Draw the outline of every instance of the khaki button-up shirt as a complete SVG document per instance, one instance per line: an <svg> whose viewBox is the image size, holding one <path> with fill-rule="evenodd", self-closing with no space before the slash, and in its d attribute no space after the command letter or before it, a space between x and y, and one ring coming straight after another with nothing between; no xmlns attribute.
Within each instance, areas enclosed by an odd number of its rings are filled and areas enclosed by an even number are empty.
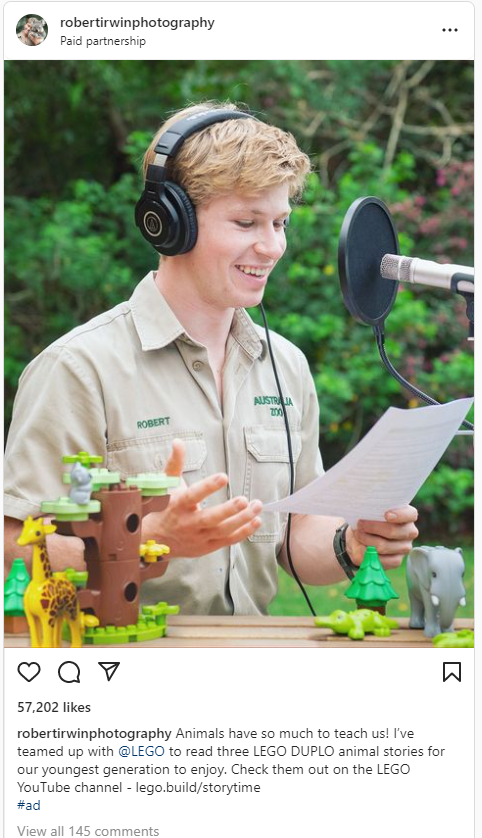
<svg viewBox="0 0 482 838"><path fill-rule="evenodd" d="M236 309L227 345L223 377L223 404L219 397L205 346L190 338L158 290L151 272L136 288L131 299L68 333L42 352L21 375L6 452L5 481L5 514L19 519L39 514L41 500L53 500L66 493L61 478L61 456L83 450L104 456L104 465L125 477L147 471L161 471L169 455L174 437L184 440L187 452L184 477L188 485L216 472L227 472L230 485L207 500L210 506L240 494L269 503L289 494L289 462L285 427L264 334L243 309ZM264 614L277 589L277 556L283 544L286 516L275 513L262 513L262 526L248 540L197 559L172 559L165 575L142 586L142 602L151 604L161 600L180 605L184 614ZM318 446L319 421L317 396L304 354L281 336L270 333L290 425L298 490L323 471Z"/></svg>

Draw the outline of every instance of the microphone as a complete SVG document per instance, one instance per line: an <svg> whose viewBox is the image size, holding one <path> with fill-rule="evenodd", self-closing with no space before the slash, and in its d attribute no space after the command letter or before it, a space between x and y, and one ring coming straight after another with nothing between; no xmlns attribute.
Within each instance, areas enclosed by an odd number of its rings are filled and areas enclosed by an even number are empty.
<svg viewBox="0 0 482 838"><path fill-rule="evenodd" d="M372 327L381 359L388 372L404 387L427 404L434 405L440 404L402 377L392 365L385 351L384 324L396 301L399 281L412 282L441 287L460 294L466 299L469 324L469 339L473 339L474 269L456 265L442 265L422 259L399 256L398 236L388 207L378 197L371 196L354 200L346 213L340 233L338 252L339 279L345 305L351 314L358 322ZM474 426L465 419L462 424L472 432Z"/></svg>
<svg viewBox="0 0 482 838"><path fill-rule="evenodd" d="M385 279L442 288L457 293L474 293L474 268L453 264L439 264L435 262L418 258L412 258L388 253L383 256L380 267L380 275Z"/></svg>

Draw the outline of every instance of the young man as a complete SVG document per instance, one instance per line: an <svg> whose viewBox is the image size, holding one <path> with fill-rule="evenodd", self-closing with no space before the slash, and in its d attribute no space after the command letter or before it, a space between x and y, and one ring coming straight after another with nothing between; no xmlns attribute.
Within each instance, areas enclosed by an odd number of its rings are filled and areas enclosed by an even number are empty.
<svg viewBox="0 0 482 838"><path fill-rule="evenodd" d="M42 26L42 21L40 19L33 17L29 17L25 23L24 28L17 36L22 43L29 46L35 46L43 42L45 38L45 33Z"/></svg>
<svg viewBox="0 0 482 838"><path fill-rule="evenodd" d="M229 614L265 613L277 587L277 562L287 567L285 536L286 516L262 512L262 502L279 499L289 492L289 464L284 420L271 406L277 402L277 388L263 330L254 325L244 309L260 303L271 272L285 251L290 202L300 194L310 163L289 134L253 118L231 118L211 124L186 139L177 152L164 161L175 196L181 187L195 207L186 213L193 225L197 216L197 240L178 255L162 256L157 272L146 275L129 300L59 339L28 366L21 379L7 451L6 486L7 539L11 552L21 518L38 513L40 500L60 495L59 465L62 454L82 449L104 456L107 466L125 476L155 469L181 474L188 485L175 492L165 512L145 516L142 539L153 538L170 546L170 563L164 576L143 586L144 602L164 600L180 604L184 613ZM271 336L289 421L296 473L295 490L307 484L320 473L318 400L304 355L281 336ZM341 520L333 518L294 515L290 547L298 575L307 583L322 584L344 578L332 544ZM375 544L386 568L398 565L417 534L415 508L392 511L393 521L359 523L356 530L346 529L346 550L352 562L360 564L366 545ZM160 137L183 118L196 119L212 104L184 109L162 126L146 154L145 171L157 160L155 150ZM70 565L79 544L56 535L50 537L52 555Z"/></svg>

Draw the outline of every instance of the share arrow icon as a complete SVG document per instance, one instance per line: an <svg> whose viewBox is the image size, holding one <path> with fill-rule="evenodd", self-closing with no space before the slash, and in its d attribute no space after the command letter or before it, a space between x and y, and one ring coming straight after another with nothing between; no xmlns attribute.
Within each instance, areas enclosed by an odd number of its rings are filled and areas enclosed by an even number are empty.
<svg viewBox="0 0 482 838"><path fill-rule="evenodd" d="M100 667L104 670L108 682L110 681L117 670L121 662L98 662Z"/></svg>

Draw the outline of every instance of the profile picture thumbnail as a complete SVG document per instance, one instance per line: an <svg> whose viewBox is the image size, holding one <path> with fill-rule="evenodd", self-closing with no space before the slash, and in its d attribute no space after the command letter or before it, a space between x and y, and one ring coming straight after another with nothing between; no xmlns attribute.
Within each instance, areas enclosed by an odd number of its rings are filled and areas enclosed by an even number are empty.
<svg viewBox="0 0 482 838"><path fill-rule="evenodd" d="M48 27L46 21L39 15L24 15L18 22L16 28L17 37L25 46L38 46L47 38L48 32Z"/></svg>

